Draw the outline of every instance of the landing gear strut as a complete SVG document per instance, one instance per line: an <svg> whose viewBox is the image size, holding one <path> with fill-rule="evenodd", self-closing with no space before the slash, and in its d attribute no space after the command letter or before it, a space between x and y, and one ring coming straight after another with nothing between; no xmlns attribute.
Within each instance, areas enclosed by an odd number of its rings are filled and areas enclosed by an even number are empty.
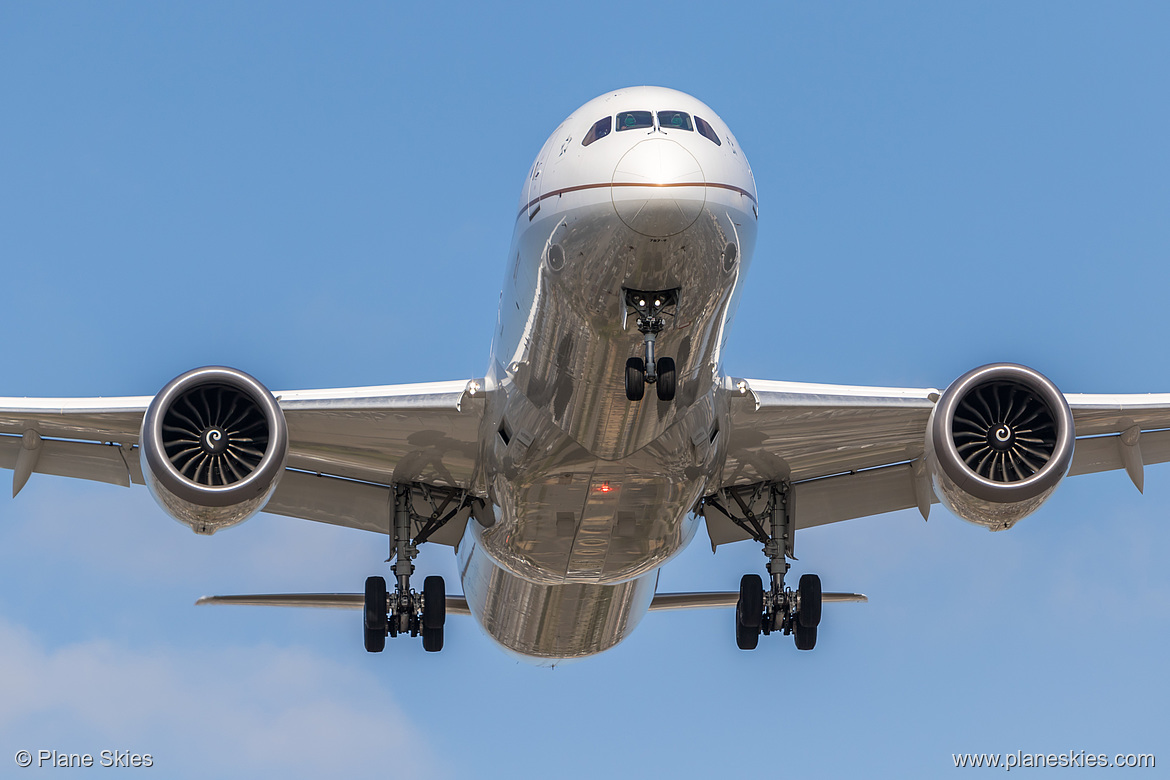
<svg viewBox="0 0 1170 780"><path fill-rule="evenodd" d="M741 579L735 626L737 646L744 650L756 649L760 633L768 635L774 631L793 636L798 650L810 650L815 647L822 609L822 591L819 577L814 574L803 574L795 591L785 587L784 579L789 569L788 558L793 558L794 522L792 511L791 486L787 483L763 483L756 485L730 487L705 500L705 504L723 513L751 534L753 538L762 543L770 579L770 588L765 591L760 575L748 574ZM737 514L727 506L734 502L742 514ZM763 504L759 515L752 509ZM768 524L766 531L761 519Z"/></svg>
<svg viewBox="0 0 1170 780"><path fill-rule="evenodd" d="M666 402L674 399L676 387L676 367L673 358L665 357L655 359L655 344L657 336L665 327L665 315L673 316L673 311L667 311L677 305L678 290L651 292L631 290L626 289L625 294L627 307L637 315L636 326L643 337L644 357L630 357L626 362L625 388L628 401L639 401L644 397L645 383L655 384L658 399Z"/></svg>
<svg viewBox="0 0 1170 780"><path fill-rule="evenodd" d="M425 579L422 594L411 589L410 578L414 571L413 559L418 555L418 546L467 505L468 497L466 492L405 484L396 484L392 486L394 501L391 557L396 584L393 592L388 592L386 580L379 576L369 577L366 582L363 616L365 649L369 652L383 652L387 635L394 637L401 635L422 636L424 651L437 652L443 648L446 598L443 577L429 576ZM421 517L414 512L414 495L419 490L434 510L422 525L417 536L412 537L413 522Z"/></svg>

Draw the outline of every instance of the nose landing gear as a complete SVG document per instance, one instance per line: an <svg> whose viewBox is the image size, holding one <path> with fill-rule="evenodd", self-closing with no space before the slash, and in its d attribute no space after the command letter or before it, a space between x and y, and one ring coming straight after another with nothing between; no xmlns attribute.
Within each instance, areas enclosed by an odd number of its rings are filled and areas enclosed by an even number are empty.
<svg viewBox="0 0 1170 780"><path fill-rule="evenodd" d="M645 383L655 384L657 397L662 401L674 400L676 388L676 367L672 357L655 358L655 344L657 336L666 327L665 315L674 316L673 311L667 311L677 305L678 290L650 292L626 289L625 293L627 307L637 314L636 325L643 338L645 357L632 357L627 360L625 375L625 389L628 401L639 401L644 397Z"/></svg>
<svg viewBox="0 0 1170 780"><path fill-rule="evenodd" d="M639 357L629 357L626 363L625 378L625 389L628 401L640 401L644 397L646 376L646 364L644 359Z"/></svg>

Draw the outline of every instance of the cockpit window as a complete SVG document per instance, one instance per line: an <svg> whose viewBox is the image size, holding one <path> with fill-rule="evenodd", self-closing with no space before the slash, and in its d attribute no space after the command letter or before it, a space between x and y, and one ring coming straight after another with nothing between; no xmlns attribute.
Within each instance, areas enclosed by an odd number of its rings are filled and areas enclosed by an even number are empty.
<svg viewBox="0 0 1170 780"><path fill-rule="evenodd" d="M674 111L660 111L658 114L659 127L663 130L678 129L689 131L693 131L690 116L684 112Z"/></svg>
<svg viewBox="0 0 1170 780"><path fill-rule="evenodd" d="M617 131L622 131L636 129L645 129L653 127L653 114L649 111L630 111L617 114Z"/></svg>
<svg viewBox="0 0 1170 780"><path fill-rule="evenodd" d="M609 135L612 129L612 117L605 117L595 123L585 135L582 140L582 145L587 146L596 141Z"/></svg>
<svg viewBox="0 0 1170 780"><path fill-rule="evenodd" d="M713 142L718 146L722 145L718 136L710 125L709 123L695 115L695 123L699 133Z"/></svg>

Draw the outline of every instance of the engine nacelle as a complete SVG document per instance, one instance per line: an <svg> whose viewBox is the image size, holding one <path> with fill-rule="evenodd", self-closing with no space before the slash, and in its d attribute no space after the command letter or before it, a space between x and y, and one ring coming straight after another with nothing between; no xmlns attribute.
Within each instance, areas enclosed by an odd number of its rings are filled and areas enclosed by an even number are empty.
<svg viewBox="0 0 1170 780"><path fill-rule="evenodd" d="M283 412L270 392L254 378L238 370L222 367L205 367L186 372L166 385L151 402L145 415L140 438L140 452L143 477L153 496L169 515L203 535L240 523L259 512L270 498L284 472L288 451L288 430Z"/></svg>
<svg viewBox="0 0 1170 780"><path fill-rule="evenodd" d="M1008 528L1035 510L1051 495L1068 470L1073 457L1075 433L1071 411L1063 395L1046 377L1026 366L1005 363L982 366L962 375L944 392L932 412L926 435L926 458L937 497L951 512L964 519L996 531Z"/></svg>

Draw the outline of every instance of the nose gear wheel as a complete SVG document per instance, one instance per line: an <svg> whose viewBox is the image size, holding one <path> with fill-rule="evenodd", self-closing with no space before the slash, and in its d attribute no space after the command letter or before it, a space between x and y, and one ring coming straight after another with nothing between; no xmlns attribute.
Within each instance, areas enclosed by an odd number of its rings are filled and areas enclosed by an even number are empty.
<svg viewBox="0 0 1170 780"><path fill-rule="evenodd" d="M625 390L628 401L640 401L644 397L645 389L645 361L638 357L629 357L626 363L625 378Z"/></svg>

